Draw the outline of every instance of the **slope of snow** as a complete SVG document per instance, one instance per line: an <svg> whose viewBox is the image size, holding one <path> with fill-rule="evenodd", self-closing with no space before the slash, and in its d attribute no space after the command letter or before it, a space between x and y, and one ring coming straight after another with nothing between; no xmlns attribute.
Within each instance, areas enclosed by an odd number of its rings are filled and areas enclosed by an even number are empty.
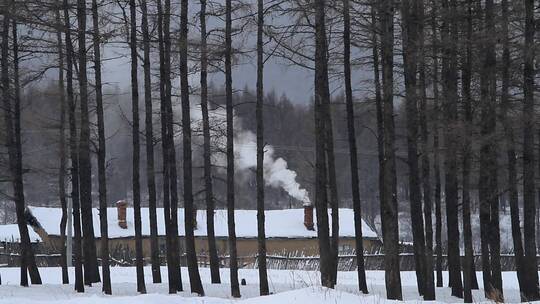
<svg viewBox="0 0 540 304"><path fill-rule="evenodd" d="M0 285L0 304L104 304L137 304L148 303L171 304L223 304L227 303L250 304L260 303L265 304L303 303L316 304L381 303L397 303L385 300L384 271L370 271L366 272L369 295L363 295L358 290L356 272L339 272L338 277L338 285L334 291L321 287L319 281L320 273L309 271L269 270L268 275L271 295L266 297L258 297L258 273L256 269L239 269L239 278L246 280L247 286L240 286L242 299L230 299L229 269L221 269L222 284L210 284L210 273L208 268L200 268L201 276L206 294L206 297L198 297L186 291L173 295L168 295L166 268L162 267L161 271L164 284L152 284L150 267L145 267L145 277L148 295L139 295L136 291L135 267L111 267L111 275L113 296L106 296L101 293L101 284L95 284L91 287L86 287L85 293L79 294L73 290L73 285L61 285L61 268L39 268L45 285L25 288L18 286L19 276L19 268L0 268L3 285ZM416 288L415 272L401 272L404 301L411 303L422 302ZM519 302L519 293L515 272L503 272L503 278L505 301L512 303ZM463 303L462 299L451 297L449 288L445 287L436 289L437 302L429 303ZM482 290L474 290L473 295L474 302L489 303L485 299ZM189 290L187 269L183 267L184 290ZM479 271L477 276L481 288L483 282ZM70 279L73 280L73 269L69 268ZM447 283L447 273L444 271L444 282Z"/></svg>
<svg viewBox="0 0 540 304"><path fill-rule="evenodd" d="M291 238L295 237L312 238L317 236L316 231L308 231L303 224L304 214L304 209L288 209L286 210L269 210L265 212L266 220L265 225L267 238ZM51 235L60 235L61 208L30 207L34 216L38 219L45 230ZM235 220L237 237L252 238L257 238L257 223L256 210L235 210ZM109 234L109 238L127 237L134 236L133 208L127 208L127 229L122 229L117 225L117 208L108 208L107 213ZM340 209L339 215L340 219L340 235L346 237L355 237L353 209ZM228 237L227 218L227 210L216 210L214 217L215 221L215 234L219 237ZM198 228L195 232L195 236L206 236L206 210L198 210L197 215ZM142 235L150 235L149 218L149 208L142 208ZM157 211L158 219L158 233L163 236L165 232L163 209L159 207ZM96 236L100 237L99 220L99 209L93 208L93 223ZM184 235L184 211L181 207L178 211L179 231L180 235ZM376 233L371 230L367 224L362 221L363 237L376 238ZM16 238L18 237L18 230L9 232ZM0 226L0 231L5 230L4 226ZM4 234L0 232L0 237Z"/></svg>

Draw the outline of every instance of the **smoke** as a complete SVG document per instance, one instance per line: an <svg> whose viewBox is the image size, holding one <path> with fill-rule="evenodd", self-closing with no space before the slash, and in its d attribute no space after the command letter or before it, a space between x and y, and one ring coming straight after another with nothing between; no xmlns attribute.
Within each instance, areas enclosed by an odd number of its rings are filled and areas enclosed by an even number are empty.
<svg viewBox="0 0 540 304"><path fill-rule="evenodd" d="M276 158L274 154L274 148L266 144L263 164L265 184L275 188L280 188L287 192L290 196L304 203L310 203L308 192L296 181L297 173L288 168L287 161L280 157ZM239 119L235 119L234 128L235 164L235 170L242 172L256 168L257 163L256 156L256 137L254 133L243 128ZM223 152L226 147L225 129L226 125L226 115L225 110L221 108L209 111L209 117L212 142L213 147L212 160L213 164L224 167L226 166L226 156ZM200 144L202 144L202 113L199 105L192 105L191 111L193 132L194 139Z"/></svg>

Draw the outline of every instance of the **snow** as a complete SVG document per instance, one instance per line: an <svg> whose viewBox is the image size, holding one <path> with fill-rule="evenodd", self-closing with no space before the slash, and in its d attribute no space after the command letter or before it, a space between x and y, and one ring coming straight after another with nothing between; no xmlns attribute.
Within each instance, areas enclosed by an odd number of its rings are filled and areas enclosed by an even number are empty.
<svg viewBox="0 0 540 304"><path fill-rule="evenodd" d="M377 303L397 303L385 299L384 271L366 271L369 295L363 295L358 290L356 272L339 272L338 277L338 284L335 290L327 289L319 285L319 272L291 270L269 270L269 285L272 295L265 297L258 297L258 273L256 269L239 269L239 278L246 280L247 286L240 286L242 299L230 299L229 269L221 269L222 284L210 284L210 273L208 267L200 269L206 296L201 298L186 291L169 296L165 266L161 271L164 284L152 284L150 267L145 267L145 277L148 295L137 295L135 267L113 267L111 271L113 296L106 296L101 293L101 284L96 284L92 287L86 287L85 293L79 294L73 291L73 285L61 285L61 268L40 268L44 285L25 288L19 286L19 268L0 268L3 283L0 287L0 304L73 304L77 303L86 304L129 304L155 303L164 304L223 304L227 303L250 304L260 303L265 304L301 303L320 304ZM401 272L404 300L408 303L420 303L421 299L416 288L416 280L414 272ZM519 293L515 272L503 272L504 293L507 302L519 302ZM449 288L445 287L436 289L437 301L429 303L463 303L462 299L451 297ZM485 299L482 290L474 290L473 301L488 303ZM189 290L187 269L182 267L182 276L184 280L184 290ZM479 271L477 276L481 288L483 282ZM70 279L73 280L73 269L70 267ZM444 280L447 284L447 273L444 271Z"/></svg>
<svg viewBox="0 0 540 304"><path fill-rule="evenodd" d="M266 220L265 225L267 238L315 238L317 235L316 231L307 230L303 223L304 215L304 209L288 209L286 210L269 210L265 211ZM38 220L49 235L60 235L61 208L30 207L33 214ZM235 218L237 238L257 238L257 223L256 210L235 210ZM107 213L109 237L114 238L129 237L134 236L133 208L127 208L127 229L123 229L118 226L117 213L117 208L108 208ZM344 237L355 237L353 209L339 209L340 235ZM228 237L227 218L227 210L215 210L215 236ZM198 210L197 215L198 228L194 231L196 236L206 236L206 210ZM142 235L150 235L149 214L149 208L142 208ZM6 228L0 225L0 239L18 238L18 229ZM99 209L93 208L93 224L96 237L100 237ZM158 235L165 235L163 208L158 208ZM362 224L363 236L369 238L377 238L376 234L363 220ZM184 209L178 209L179 230L180 236L185 234L183 222L184 216ZM35 233L33 237L40 238Z"/></svg>

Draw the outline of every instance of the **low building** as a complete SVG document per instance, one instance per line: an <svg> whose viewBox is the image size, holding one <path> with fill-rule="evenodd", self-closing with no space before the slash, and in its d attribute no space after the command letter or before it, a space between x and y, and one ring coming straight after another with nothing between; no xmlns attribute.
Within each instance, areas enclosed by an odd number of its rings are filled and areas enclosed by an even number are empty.
<svg viewBox="0 0 540 304"><path fill-rule="evenodd" d="M265 222L267 249L268 254L304 254L308 256L318 255L318 241L312 206L306 206L302 209L270 210L265 211ZM120 203L117 208L108 208L107 212L110 253L112 257L134 257L135 247L133 209ZM257 254L257 210L235 210L235 218L238 256L253 259ZM43 233L36 233L30 228L30 236L33 241L39 241L52 252L60 248L60 230L61 208L30 207L32 213L48 236L48 240L44 240ZM355 248L354 214L352 209L339 209L340 224L340 250L349 252ZM218 253L222 256L228 255L228 237L227 210L216 210L214 215L216 240ZM198 225L195 231L197 253L203 260L206 255L208 247L205 210L197 210L197 221ZM146 258L150 258L150 239L149 208L141 208L142 219L143 253ZM363 221L362 224L364 248L370 252L381 246L381 242L374 231ZM165 234L165 225L163 208L157 208L158 239L161 252L166 251ZM16 225L0 226L0 239L18 239L18 230ZM99 254L100 246L99 209L93 208L93 222L96 239L96 246ZM184 209L179 208L178 215L180 246L183 252L184 226Z"/></svg>

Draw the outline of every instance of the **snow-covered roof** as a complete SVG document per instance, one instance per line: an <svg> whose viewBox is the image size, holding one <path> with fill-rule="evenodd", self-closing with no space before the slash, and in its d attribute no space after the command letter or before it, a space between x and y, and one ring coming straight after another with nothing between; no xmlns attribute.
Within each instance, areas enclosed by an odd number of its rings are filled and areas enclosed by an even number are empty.
<svg viewBox="0 0 540 304"><path fill-rule="evenodd" d="M0 241L14 241L18 242L19 240L19 232L18 225L16 224L9 224L7 225L0 225ZM36 242L41 240L40 236L33 231L30 227L28 227L29 235L31 242Z"/></svg>
<svg viewBox="0 0 540 304"><path fill-rule="evenodd" d="M285 210L265 210L265 222L266 234L267 238L311 238L317 236L316 231L307 230L303 223L304 209L287 209ZM238 238L257 238L257 210L235 210L236 233ZM33 214L39 221L49 235L60 235L60 230L61 208L30 207ZM119 228L116 208L108 208L107 213L109 238L134 237L133 208L127 208L127 229ZM339 209L340 236L347 237L355 237L353 209ZM227 210L215 210L215 236L228 237L227 218ZM11 239L18 239L19 233L16 225L2 225L0 229L0 240ZM198 228L194 231L196 236L207 236L206 210L198 210L197 215ZM150 235L149 208L141 208L142 220L142 235ZM164 215L163 208L157 208L158 234L165 235ZM100 237L99 210L94 207L93 216L94 233L96 237ZM363 236L367 238L377 238L376 233L362 220L362 228ZM184 209L178 208L179 235L184 235ZM40 238L29 227L32 240Z"/></svg>

